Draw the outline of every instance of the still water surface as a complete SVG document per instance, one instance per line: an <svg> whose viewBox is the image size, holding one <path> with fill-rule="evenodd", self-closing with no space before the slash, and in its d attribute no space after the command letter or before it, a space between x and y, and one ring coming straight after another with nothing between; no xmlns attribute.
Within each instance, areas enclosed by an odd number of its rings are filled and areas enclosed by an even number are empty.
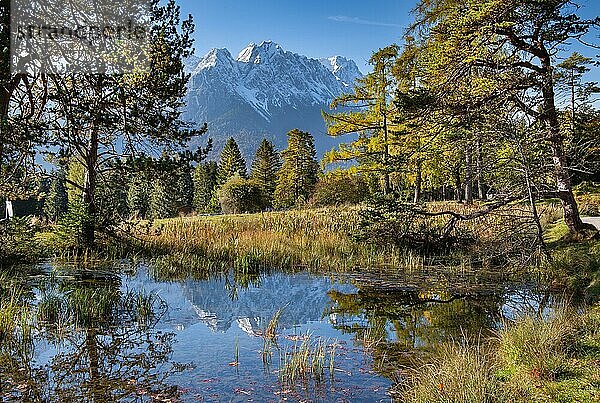
<svg viewBox="0 0 600 403"><path fill-rule="evenodd" d="M127 317L127 309L115 309L104 323L86 323L70 326L45 325L41 320L35 332L31 351L24 355L27 369L33 378L12 393L12 397L69 401L390 401L390 391L426 352L443 342L488 334L520 313L532 310L547 312L553 299L531 285L516 284L494 276L457 275L451 276L433 273L350 275L317 275L305 273L285 273L275 270L250 276L218 275L201 280L162 281L152 276L152 267L142 264L119 275L91 276L74 268L45 267L32 287L32 300L39 305L58 295L74 297L83 288L89 291L108 290L109 298L140 295L152 296L150 319L142 322ZM283 379L285 363L303 343L313 348L324 346L323 368L318 369L317 377L309 375L291 381ZM270 343L264 335L270 321L282 309L276 336Z"/></svg>

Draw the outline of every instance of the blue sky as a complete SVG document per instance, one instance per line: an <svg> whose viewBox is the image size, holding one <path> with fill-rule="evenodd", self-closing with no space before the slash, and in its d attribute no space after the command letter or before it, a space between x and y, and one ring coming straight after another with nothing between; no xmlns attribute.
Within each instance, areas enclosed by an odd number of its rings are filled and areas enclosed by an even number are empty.
<svg viewBox="0 0 600 403"><path fill-rule="evenodd" d="M178 0L184 14L193 14L196 24L196 52L200 57L213 48L228 48L234 56L250 42L260 43L264 40L271 40L280 44L286 49L315 58L336 55L342 55L355 60L363 72L368 72L367 62L373 51L393 43L401 43L401 37L412 19L410 12L417 0L302 0ZM581 15L588 17L600 15L600 0L581 0L582 8ZM600 51L577 49L589 56L596 56ZM597 35L590 39L599 45L600 41ZM594 73L594 80L600 80L600 74Z"/></svg>
<svg viewBox="0 0 600 403"><path fill-rule="evenodd" d="M271 40L278 43L286 49L312 57L323 57L337 55L342 55L355 60L363 72L367 70L367 61L374 50L400 41L405 28L410 21L410 11L414 4L414 1L392 0L373 0L366 2L362 0L327 1L311 0L298 1L286 0L177 0L185 14L191 13L195 17L196 27L196 53L202 55L214 47L227 48L236 56L238 52L251 42L259 43L265 40Z"/></svg>

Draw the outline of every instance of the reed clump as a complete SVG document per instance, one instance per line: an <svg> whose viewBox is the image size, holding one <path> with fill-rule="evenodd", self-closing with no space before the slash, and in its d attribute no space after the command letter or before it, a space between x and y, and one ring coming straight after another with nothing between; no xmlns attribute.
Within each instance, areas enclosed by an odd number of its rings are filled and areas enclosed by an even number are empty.
<svg viewBox="0 0 600 403"><path fill-rule="evenodd" d="M429 358L427 363L407 374L407 381L394 389L394 395L402 402L507 402L526 401L530 402L563 401L597 401L600 397L600 381L597 361L600 348L600 307L595 307L582 314L564 309L558 311L549 317L524 316L505 326L498 334L497 338L470 343L465 341L444 345Z"/></svg>
<svg viewBox="0 0 600 403"><path fill-rule="evenodd" d="M400 268L411 271L421 271L429 261L417 252L393 246L384 247L356 241L353 236L358 230L360 219L358 207L347 207L334 210L323 209L265 213L250 215L181 218L157 221L152 231L140 237L138 248L153 256L169 256L170 263L158 270L167 278L184 273L194 276L197 271L221 272L227 270L255 272L271 268L278 268L291 270L326 271L344 272L358 268Z"/></svg>
<svg viewBox="0 0 600 403"><path fill-rule="evenodd" d="M326 369L333 380L335 368L335 359L336 349L335 344L328 346L325 340L319 339L314 341L309 333L303 337L300 344L296 343L291 349L284 350L280 358L279 378L283 389L294 389L296 386L301 385L306 388L312 383L316 386L322 385L325 379Z"/></svg>

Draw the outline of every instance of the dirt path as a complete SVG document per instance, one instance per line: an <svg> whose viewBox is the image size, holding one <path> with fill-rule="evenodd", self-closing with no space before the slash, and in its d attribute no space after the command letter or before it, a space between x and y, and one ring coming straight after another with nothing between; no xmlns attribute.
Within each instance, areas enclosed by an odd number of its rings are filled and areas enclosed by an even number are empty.
<svg viewBox="0 0 600 403"><path fill-rule="evenodd" d="M600 217L586 217L581 219L584 221L582 222L593 225L598 229L600 230Z"/></svg>

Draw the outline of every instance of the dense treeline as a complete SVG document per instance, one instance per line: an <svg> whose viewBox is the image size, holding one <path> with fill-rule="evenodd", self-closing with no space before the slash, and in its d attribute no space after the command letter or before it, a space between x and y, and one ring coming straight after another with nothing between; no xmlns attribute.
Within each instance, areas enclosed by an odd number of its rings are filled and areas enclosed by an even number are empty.
<svg viewBox="0 0 600 403"><path fill-rule="evenodd" d="M295 129L289 133L290 145L281 155L269 141L263 139L251 165L251 174L247 175L247 165L234 139L229 139L218 161L201 162L194 166L187 160L178 161L169 172L135 172L119 178L109 178L99 184L97 202L105 216L116 222L132 219L163 219L182 215L214 213L240 213L264 211L282 207L289 208L308 203L314 192L320 170L316 159L312 135ZM68 210L68 182L76 182L81 167L72 163L67 172L58 171L50 183L40 190L41 200L40 215L52 222L57 222Z"/></svg>
<svg viewBox="0 0 600 403"><path fill-rule="evenodd" d="M599 91L597 84L586 82L586 74L599 63L572 50L572 42L584 43L591 29L599 26L599 19L583 20L569 0L449 0L421 1L415 10L415 23L404 37L404 46L391 45L375 52L370 61L374 70L356 83L352 91L332 101L333 113L323 113L330 136L352 136L352 140L327 153L321 165L317 160L312 135L296 129L288 133L288 148L279 152L266 139L261 143L251 164L245 161L234 139L228 141L218 162L204 161L210 148L189 150L189 141L207 130L180 118L188 79L182 61L192 53L193 20L182 20L174 0L163 4L154 0L151 11L150 71L127 74L10 74L8 46L2 47L0 85L0 199L31 201L28 212L58 223L67 212L78 212L83 243L93 245L96 232L113 227L132 218L165 218L196 213L238 213L370 201L371 212L390 208L399 214L392 221L413 221L414 215L435 215L448 221L439 237L451 236L457 223L479 217L513 202L525 202L542 241L536 202L550 198L560 199L568 228L575 237L587 236L572 189L581 182L599 180L600 155L597 145L600 117L592 96ZM433 213L425 208L425 202L450 200L483 206L468 216L451 210ZM8 44L9 2L2 0L1 42ZM36 170L35 158L41 153L55 168L41 176Z"/></svg>
<svg viewBox="0 0 600 403"><path fill-rule="evenodd" d="M526 0L516 1L494 0L437 0L420 2L415 12L416 20L406 36L403 48L393 45L375 52L370 61L374 71L356 83L353 93L342 96L333 101L332 109L340 108L339 112L324 114L330 135L337 136L358 133L358 138L327 154L325 163L357 162L351 170L373 178L384 195L406 205L413 204L412 212L421 210L420 203L433 200L454 200L471 204L477 199L497 201L496 206L520 200L530 203L533 221L540 222L536 210L536 201L555 197L562 203L565 221L573 235L582 236L589 229L581 220L573 189L580 182L598 180L600 171L597 138L600 127L600 111L594 106L592 94L599 92L597 83L585 83L585 74L598 63L576 52L568 57L574 43L585 43L587 33L599 24L600 19L585 20L577 15L577 7L567 0ZM450 211L446 215L450 230L457 221L471 219Z"/></svg>

